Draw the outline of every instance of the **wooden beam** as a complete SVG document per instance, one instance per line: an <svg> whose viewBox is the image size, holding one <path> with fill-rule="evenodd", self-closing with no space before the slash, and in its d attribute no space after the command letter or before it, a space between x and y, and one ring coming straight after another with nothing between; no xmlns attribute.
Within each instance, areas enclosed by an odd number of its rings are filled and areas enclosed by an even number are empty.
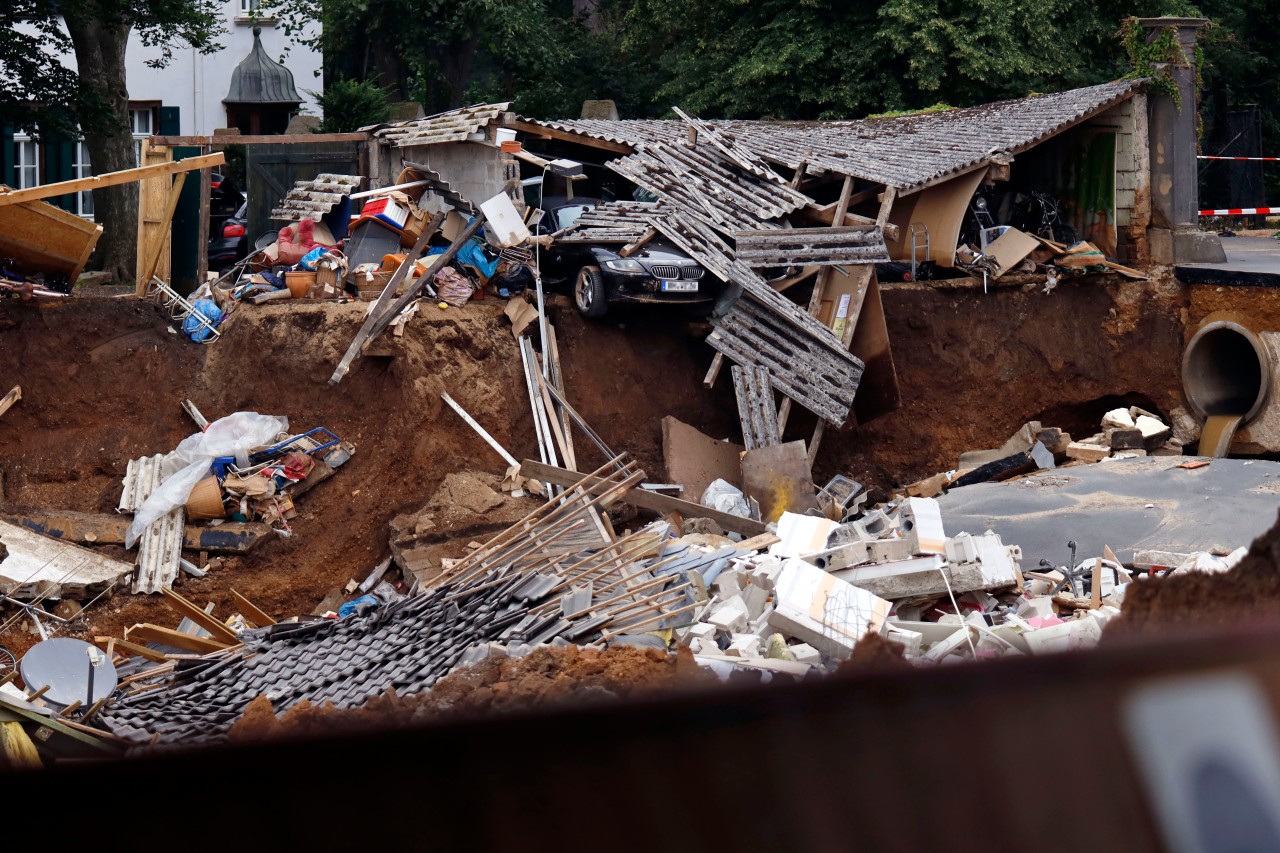
<svg viewBox="0 0 1280 853"><path fill-rule="evenodd" d="M185 182L186 173L179 173L170 188L164 213L153 236L152 244L148 251L144 266L140 270L143 274L138 276L135 295L140 298L144 297L161 259L161 255L166 245L166 239L170 233L172 220Z"/></svg>
<svg viewBox="0 0 1280 853"><path fill-rule="evenodd" d="M167 661L166 655L158 651L130 641L117 638L97 637L96 641L100 646L109 647L127 654L142 657L147 660L162 663Z"/></svg>
<svg viewBox="0 0 1280 853"><path fill-rule="evenodd" d="M22 399L22 393L20 385L16 385L2 398L0 398L0 415L2 415L18 401Z"/></svg>
<svg viewBox="0 0 1280 853"><path fill-rule="evenodd" d="M114 172L19 190L0 191L0 206L64 195L77 192L130 183L148 178L183 173L225 164L225 157L221 152L176 161Z"/></svg>
<svg viewBox="0 0 1280 853"><path fill-rule="evenodd" d="M233 644L220 641L210 638L204 638L151 624L136 624L126 631L126 641L145 643L153 642L181 649L198 654L207 654L230 648Z"/></svg>
<svg viewBox="0 0 1280 853"><path fill-rule="evenodd" d="M230 145L280 145L367 141L371 138L369 133L352 132L347 133L270 135L250 135L222 134L210 136L154 136L150 138L153 145L170 147L181 146L209 146L218 147Z"/></svg>
<svg viewBox="0 0 1280 853"><path fill-rule="evenodd" d="M276 620L260 609L246 598L235 590L231 588L231 593L240 610L243 617L255 627L265 627L276 624Z"/></svg>
<svg viewBox="0 0 1280 853"><path fill-rule="evenodd" d="M673 512L679 512L685 518L704 517L716 521L723 529L752 537L766 532L764 523L734 515L695 503L639 488L631 488L620 497L623 501L664 515ZM589 476L532 460L527 459L521 462L521 474L546 482L567 487L584 481L586 490L594 493L614 488L598 477Z"/></svg>
<svg viewBox="0 0 1280 853"><path fill-rule="evenodd" d="M233 644L239 641L236 632L211 615L171 589L161 589L167 604L179 614L189 619L200 627L212 634L215 639L220 639Z"/></svg>
<svg viewBox="0 0 1280 853"><path fill-rule="evenodd" d="M634 153L633 146L608 140L599 139L582 134L548 127L516 119L503 119L497 121L498 126L504 127L527 133L541 138L572 142L588 146L628 155Z"/></svg>
<svg viewBox="0 0 1280 853"><path fill-rule="evenodd" d="M200 171L199 205L199 223L197 241L197 287L202 285L207 281L208 265L208 249L210 218L209 214L211 201L212 184L210 170L205 169Z"/></svg>

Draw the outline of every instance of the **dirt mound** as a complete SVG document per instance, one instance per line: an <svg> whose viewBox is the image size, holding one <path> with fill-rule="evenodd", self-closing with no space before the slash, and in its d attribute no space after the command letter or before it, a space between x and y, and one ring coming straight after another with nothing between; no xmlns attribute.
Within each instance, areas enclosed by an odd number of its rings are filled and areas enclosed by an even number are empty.
<svg viewBox="0 0 1280 853"><path fill-rule="evenodd" d="M1137 581L1126 590L1122 614L1108 625L1104 639L1113 640L1136 635L1165 634L1180 627L1208 631L1220 626L1238 625L1242 622L1280 619L1280 519L1276 524L1252 543L1245 558L1231 570L1221 573L1187 572L1162 579Z"/></svg>
<svg viewBox="0 0 1280 853"><path fill-rule="evenodd" d="M291 537L274 539L246 557L228 558L204 579L181 579L182 594L200 602L213 601L220 616L233 612L232 587L276 617L309 612L326 591L365 576L388 552L388 522L397 515L417 512L450 475L461 471L502 473L507 465L444 404L439 394L447 391L513 455L537 457L537 449L520 360L501 301L489 300L446 310L425 303L400 337L384 335L374 351L388 354L362 357L337 387L326 381L362 321L369 304L294 303L243 307L228 319L221 341L200 347L171 332L157 307L130 299L80 298L9 306L14 326L0 333L0 378L23 387L23 399L0 419L0 508L113 512L129 459L170 450L196 428L179 406L188 398L211 420L241 409L288 416L294 431L323 425L358 447L352 459L331 479L299 499ZM699 385L711 352L668 314L623 318L628 325L585 323L561 297L551 297L570 400L613 448L633 454L655 478L661 476L660 416L670 413L708 429L727 429L715 399ZM528 511L533 503L508 499L498 509L439 513L434 531L439 540L481 538ZM177 621L156 599L123 594L92 608L88 634L118 634L137 621ZM31 643L23 625L0 640L19 653ZM579 435L579 459L590 464L599 454ZM108 546L111 555L131 560L136 553ZM457 501L465 506L484 499L464 494Z"/></svg>
<svg viewBox="0 0 1280 853"><path fill-rule="evenodd" d="M384 729L455 717L487 716L563 705L622 701L654 693L715 683L715 676L698 667L687 650L676 656L652 649L617 647L602 651L572 647L558 648L543 647L519 658L490 658L445 677L431 691L411 697L380 696L358 709L344 710L301 703L277 718L265 696L252 701L228 735L233 742L254 741L279 737L310 737L364 729Z"/></svg>

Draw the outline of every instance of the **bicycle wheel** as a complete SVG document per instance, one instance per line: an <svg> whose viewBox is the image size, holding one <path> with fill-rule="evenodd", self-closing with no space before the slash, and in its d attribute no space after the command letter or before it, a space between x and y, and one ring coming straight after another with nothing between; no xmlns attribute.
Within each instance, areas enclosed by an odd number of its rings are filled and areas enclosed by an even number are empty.
<svg viewBox="0 0 1280 853"><path fill-rule="evenodd" d="M17 660L13 653L4 647L0 647L0 678L3 678L13 671L17 669Z"/></svg>

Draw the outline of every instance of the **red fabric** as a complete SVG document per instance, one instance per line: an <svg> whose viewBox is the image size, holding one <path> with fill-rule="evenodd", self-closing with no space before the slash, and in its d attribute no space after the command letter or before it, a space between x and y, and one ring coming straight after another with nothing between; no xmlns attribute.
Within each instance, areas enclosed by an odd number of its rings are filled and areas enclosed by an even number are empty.
<svg viewBox="0 0 1280 853"><path fill-rule="evenodd" d="M278 263L292 266L297 264L312 249L322 244L316 242L314 238L315 223L311 219L306 219L281 229L278 235ZM335 248L329 245L324 248Z"/></svg>

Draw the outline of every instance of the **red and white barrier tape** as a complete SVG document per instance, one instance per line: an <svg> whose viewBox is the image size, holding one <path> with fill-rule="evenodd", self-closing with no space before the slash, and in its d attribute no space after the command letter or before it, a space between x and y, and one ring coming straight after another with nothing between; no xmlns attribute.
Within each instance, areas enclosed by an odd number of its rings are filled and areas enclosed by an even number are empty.
<svg viewBox="0 0 1280 853"><path fill-rule="evenodd" d="M1247 161L1280 162L1280 157L1255 157L1233 156L1219 156L1199 155L1197 159L1208 160Z"/></svg>
<svg viewBox="0 0 1280 853"><path fill-rule="evenodd" d="M1239 208L1221 209L1201 210L1198 212L1200 216L1226 216L1249 215L1280 215L1280 207L1262 207L1258 208Z"/></svg>

